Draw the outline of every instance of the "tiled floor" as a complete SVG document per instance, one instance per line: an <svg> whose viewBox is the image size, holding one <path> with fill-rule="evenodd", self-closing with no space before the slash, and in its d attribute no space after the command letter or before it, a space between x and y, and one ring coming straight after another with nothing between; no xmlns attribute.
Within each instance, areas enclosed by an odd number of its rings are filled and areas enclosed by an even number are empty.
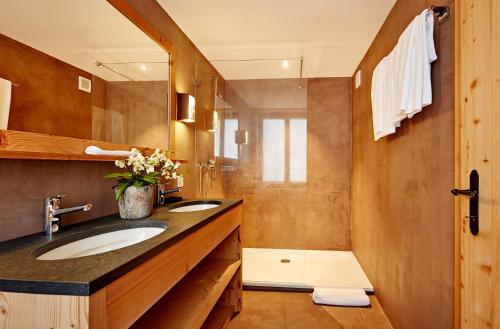
<svg viewBox="0 0 500 329"><path fill-rule="evenodd" d="M375 297L371 297L372 308L355 308L320 306L313 304L310 294L306 293L253 291L243 291L243 311L230 322L229 329L393 329Z"/></svg>

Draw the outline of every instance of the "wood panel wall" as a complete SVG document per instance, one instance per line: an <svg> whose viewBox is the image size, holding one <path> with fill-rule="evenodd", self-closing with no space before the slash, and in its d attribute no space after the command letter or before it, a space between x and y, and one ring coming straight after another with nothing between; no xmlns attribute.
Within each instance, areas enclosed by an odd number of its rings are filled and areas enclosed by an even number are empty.
<svg viewBox="0 0 500 329"><path fill-rule="evenodd" d="M471 234L469 225L471 212L468 198L457 198L458 208L456 215L458 248L457 261L459 275L457 282L458 306L456 328L468 329L479 328L500 328L500 207L498 201L500 197L500 172L498 168L500 161L500 134L497 127L500 121L500 0L462 0L457 2L460 11L456 18L457 24L457 60L458 64L457 85L458 130L457 143L460 151L456 169L458 187L467 189L470 185L470 172L475 169L479 175L479 232L475 236Z"/></svg>
<svg viewBox="0 0 500 329"><path fill-rule="evenodd" d="M405 120L396 133L377 142L373 141L370 92L372 71L378 63L395 45L399 36L414 17L425 8L438 4L432 0L398 0L386 20L358 68L362 70L363 84L358 90L353 87L353 181L352 190L353 250L374 286L379 300L395 329L453 328L454 232L454 201L449 191L454 183L454 0L439 1L440 5L452 6L452 18L436 26L435 37L439 59L432 67L434 103L410 120Z"/></svg>
<svg viewBox="0 0 500 329"><path fill-rule="evenodd" d="M111 188L112 182L101 178L104 174L114 169L111 163L96 163L52 161L11 160L0 159L0 190L4 192L0 201L0 241L6 240L42 231L42 218L43 198L58 193L69 194L63 206L77 205L89 202L94 204L93 211L67 215L63 221L77 222L118 212ZM199 89L212 88L209 83L202 83L219 74L216 71L156 1L152 0L135 1L129 0L130 4L135 8L149 21L158 28L164 38L172 44L176 51L175 74L174 78L179 92L188 92L194 95L194 81L196 77L196 60L199 68L198 79L202 80ZM196 195L198 181L195 172L195 126L180 123L175 125L176 149L176 158L186 159L190 162L184 166L185 186L182 196L191 197ZM211 148L211 137L197 141L198 148ZM209 92L200 92L204 100L199 102L206 105L213 99ZM209 114L211 109L205 108L197 113L199 118ZM202 125L198 130L203 134L208 133ZM225 81L219 75L221 83ZM183 129L176 129L181 125Z"/></svg>

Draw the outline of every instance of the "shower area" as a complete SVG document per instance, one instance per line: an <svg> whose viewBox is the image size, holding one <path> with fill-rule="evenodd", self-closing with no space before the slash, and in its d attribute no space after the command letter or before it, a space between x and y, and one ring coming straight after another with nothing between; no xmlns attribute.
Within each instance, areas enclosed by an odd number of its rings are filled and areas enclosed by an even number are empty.
<svg viewBox="0 0 500 329"><path fill-rule="evenodd" d="M214 156L222 174L224 198L244 198L244 211L241 237L244 249L243 281L246 288L307 290L320 286L350 288L362 288L369 292L374 290L351 251L351 78L300 78L304 61L298 58L276 60L222 61L215 64L221 73L231 72L230 76L236 78L226 80L223 94L216 95L213 136ZM242 72L252 72L252 67L263 66L275 77L282 71L283 78L269 79L265 76L247 76Z"/></svg>

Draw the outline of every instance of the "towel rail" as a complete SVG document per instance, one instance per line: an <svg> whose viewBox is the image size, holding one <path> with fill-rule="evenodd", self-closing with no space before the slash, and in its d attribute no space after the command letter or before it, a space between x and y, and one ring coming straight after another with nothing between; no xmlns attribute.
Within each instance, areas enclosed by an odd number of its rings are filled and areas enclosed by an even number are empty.
<svg viewBox="0 0 500 329"><path fill-rule="evenodd" d="M448 6L431 6L429 9L437 16L439 23L440 24L442 24L449 16L450 18L450 7Z"/></svg>

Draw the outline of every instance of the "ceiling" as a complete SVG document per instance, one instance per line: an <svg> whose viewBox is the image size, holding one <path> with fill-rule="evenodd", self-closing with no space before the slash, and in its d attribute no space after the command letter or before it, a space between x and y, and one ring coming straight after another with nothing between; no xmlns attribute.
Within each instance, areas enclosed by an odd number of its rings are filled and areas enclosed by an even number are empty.
<svg viewBox="0 0 500 329"><path fill-rule="evenodd" d="M157 0L172 18L226 79L273 78L296 78L300 76L300 59L303 55L303 77L343 77L352 75L394 4L396 0L211 0ZM251 59L269 59L254 61Z"/></svg>
<svg viewBox="0 0 500 329"><path fill-rule="evenodd" d="M0 33L88 72L99 76L109 81L127 81L123 77L110 70L95 65L96 61L107 63L128 63L126 64L109 64L108 66L135 80L169 80L169 55L151 39L106 1L102 0L52 0L48 1L32 0L16 0L14 1L0 1Z"/></svg>

